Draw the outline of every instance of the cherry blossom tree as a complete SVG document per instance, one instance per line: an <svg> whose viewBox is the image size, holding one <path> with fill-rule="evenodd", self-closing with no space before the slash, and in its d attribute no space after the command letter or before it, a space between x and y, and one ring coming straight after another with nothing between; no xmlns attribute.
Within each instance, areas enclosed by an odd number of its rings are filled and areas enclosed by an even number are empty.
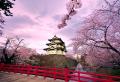
<svg viewBox="0 0 120 82"><path fill-rule="evenodd" d="M95 63L101 63L101 65L111 63L112 65L115 64L119 66L120 66L120 0L115 0L107 1L109 0L104 0L105 4L104 5L101 9L98 9L95 11L89 16L86 19L83 23L83 25L82 25L77 33L77 36L73 40L74 49L76 49L76 51L79 51L79 47L83 47L81 48L85 50L85 53L90 57L87 59L92 60L94 64ZM98 61L99 62L94 62L96 61ZM96 60L94 61L93 60Z"/></svg>
<svg viewBox="0 0 120 82"><path fill-rule="evenodd" d="M37 55L38 54L35 49L29 48L26 46L24 45L19 47L17 55L19 56L19 58L18 62L21 63L27 63L25 62L30 59L28 58L33 55Z"/></svg>
<svg viewBox="0 0 120 82"><path fill-rule="evenodd" d="M2 51L1 55L2 54L1 58L1 62L4 63L8 64L9 63L16 63L16 60L19 58L18 51L19 48L22 43L23 39L15 38L7 38L5 43L3 43L3 47Z"/></svg>
<svg viewBox="0 0 120 82"><path fill-rule="evenodd" d="M1 14L0 12L0 35L2 35L2 31L3 27L2 25L4 24L4 20L2 15Z"/></svg>

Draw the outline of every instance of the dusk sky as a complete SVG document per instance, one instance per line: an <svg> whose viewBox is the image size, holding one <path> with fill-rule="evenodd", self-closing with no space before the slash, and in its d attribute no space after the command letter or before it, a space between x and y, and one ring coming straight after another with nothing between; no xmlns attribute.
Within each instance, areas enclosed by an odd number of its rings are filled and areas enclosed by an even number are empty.
<svg viewBox="0 0 120 82"><path fill-rule="evenodd" d="M13 12L13 17L6 17L5 29L2 31L4 31L4 35L2 36L18 36L21 38L25 39L24 41L28 47L33 48L40 52L44 52L43 51L42 49L46 47L46 43L48 43L48 39L52 38L55 34L56 35L61 38L65 42L66 46L70 44L71 42L71 38L73 38L75 34L76 31L80 28L81 22L82 21L84 17L88 16L92 11L100 5L100 1L98 0L81 0L82 4L82 7L79 9L77 14L68 22L68 26L67 26L62 29L58 29L57 26L60 21L62 16L67 12L66 8L66 4L68 0L16 0L13 9L11 9L11 12Z"/></svg>

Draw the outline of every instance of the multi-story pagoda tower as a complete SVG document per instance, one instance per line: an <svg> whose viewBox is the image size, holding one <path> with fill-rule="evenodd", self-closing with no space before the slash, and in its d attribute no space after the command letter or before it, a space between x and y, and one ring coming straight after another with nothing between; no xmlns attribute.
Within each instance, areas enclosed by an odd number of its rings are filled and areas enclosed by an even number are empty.
<svg viewBox="0 0 120 82"><path fill-rule="evenodd" d="M51 39L49 39L47 40L51 42L49 43L45 44L49 47L44 49L47 53L49 55L53 54L58 55L65 55L66 50L65 43L60 39L62 38L58 38L56 35Z"/></svg>

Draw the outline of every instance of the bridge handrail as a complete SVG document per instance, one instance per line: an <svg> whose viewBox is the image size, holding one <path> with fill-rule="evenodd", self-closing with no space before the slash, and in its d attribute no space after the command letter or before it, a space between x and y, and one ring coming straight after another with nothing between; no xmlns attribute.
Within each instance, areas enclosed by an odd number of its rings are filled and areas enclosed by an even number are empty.
<svg viewBox="0 0 120 82"><path fill-rule="evenodd" d="M99 74L88 72L83 72L71 70L67 68L58 68L54 67L52 68L44 66L34 66L30 65L18 64L0 64L0 71L5 71L9 72L20 73L29 75L33 74L37 76L44 76L44 78L49 77L51 77L55 79L53 80L58 79L66 80L64 81L67 82L70 80L73 80L79 82L81 82L81 79L80 78L88 79L93 81L94 82L98 81L103 82L115 82L116 79L120 81L120 76L112 76L103 74Z"/></svg>

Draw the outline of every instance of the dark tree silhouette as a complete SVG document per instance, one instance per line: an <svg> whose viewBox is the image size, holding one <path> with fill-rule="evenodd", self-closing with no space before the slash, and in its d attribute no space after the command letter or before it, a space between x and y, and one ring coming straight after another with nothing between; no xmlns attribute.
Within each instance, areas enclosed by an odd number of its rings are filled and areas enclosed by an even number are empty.
<svg viewBox="0 0 120 82"><path fill-rule="evenodd" d="M4 24L5 21L4 20L2 14L4 14L6 16L13 16L13 13L11 13L10 9L13 8L14 3L12 2L16 0L0 0L0 35L2 35L2 27L3 29L2 24Z"/></svg>
<svg viewBox="0 0 120 82"><path fill-rule="evenodd" d="M12 14L10 10L11 7L12 9L14 4L15 3L11 2L16 0L9 1L11 0L0 0L0 12L3 11L6 16L12 16Z"/></svg>

